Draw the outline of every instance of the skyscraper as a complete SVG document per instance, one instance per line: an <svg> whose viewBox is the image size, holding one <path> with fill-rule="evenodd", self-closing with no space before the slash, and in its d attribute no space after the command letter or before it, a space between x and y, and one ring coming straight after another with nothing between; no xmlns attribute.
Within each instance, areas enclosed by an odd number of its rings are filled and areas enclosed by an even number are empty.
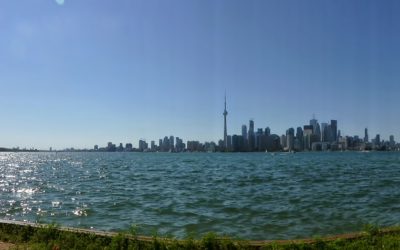
<svg viewBox="0 0 400 250"><path fill-rule="evenodd" d="M321 141L324 142L328 142L329 140L330 128L327 123L321 123Z"/></svg>
<svg viewBox="0 0 400 250"><path fill-rule="evenodd" d="M318 122L319 121L315 119L315 115L313 115L313 119L310 120L310 125L314 126L313 127L313 134L315 138L318 138L317 141L321 141L321 133L320 126Z"/></svg>
<svg viewBox="0 0 400 250"><path fill-rule="evenodd" d="M304 149L309 150L311 149L311 137L313 133L313 126L311 125L304 125L303 133L303 137Z"/></svg>
<svg viewBox="0 0 400 250"><path fill-rule="evenodd" d="M244 140L247 140L247 126L246 125L242 125L242 135Z"/></svg>
<svg viewBox="0 0 400 250"><path fill-rule="evenodd" d="M255 147L255 137L254 126L254 122L255 121L251 120L249 122L248 140L249 145L249 149L250 151L254 151Z"/></svg>
<svg viewBox="0 0 400 250"><path fill-rule="evenodd" d="M169 147L169 150L174 151L174 136L171 135L169 139L169 145L170 143Z"/></svg>
<svg viewBox="0 0 400 250"><path fill-rule="evenodd" d="M288 151L292 151L294 147L294 128L289 128L286 132L286 143L287 149Z"/></svg>
<svg viewBox="0 0 400 250"><path fill-rule="evenodd" d="M392 135L390 135L389 140L389 144L391 148L394 148L396 143L395 144L394 136Z"/></svg>
<svg viewBox="0 0 400 250"><path fill-rule="evenodd" d="M375 138L375 144L376 146L380 146L381 142L380 138L380 134L377 134Z"/></svg>
<svg viewBox="0 0 400 250"><path fill-rule="evenodd" d="M285 134L282 134L280 138L280 143L283 149L285 149L287 146L287 139Z"/></svg>
<svg viewBox="0 0 400 250"><path fill-rule="evenodd" d="M244 150L247 150L248 146L248 140L247 131L247 127L246 125L242 125L242 130L243 146Z"/></svg>
<svg viewBox="0 0 400 250"><path fill-rule="evenodd" d="M299 151L303 151L304 146L303 129L301 127L297 127L296 133L295 146L294 145L295 150Z"/></svg>
<svg viewBox="0 0 400 250"><path fill-rule="evenodd" d="M270 128L268 127L266 128L265 128L264 132L265 130L265 135L268 136L270 136L271 135Z"/></svg>
<svg viewBox="0 0 400 250"><path fill-rule="evenodd" d="M367 143L369 142L368 129L369 128L365 128L364 142Z"/></svg>
<svg viewBox="0 0 400 250"><path fill-rule="evenodd" d="M264 133L262 128L258 128L256 133L255 134L255 150L256 148L259 152L260 151L261 145L261 143L262 137Z"/></svg>
<svg viewBox="0 0 400 250"><path fill-rule="evenodd" d="M331 120L331 124L329 125L331 125L332 137L332 141L336 142L338 140L337 131L337 120Z"/></svg>
<svg viewBox="0 0 400 250"><path fill-rule="evenodd" d="M148 145L145 140L141 139L139 141L139 151L143 151L142 152L148 149Z"/></svg>
<svg viewBox="0 0 400 250"><path fill-rule="evenodd" d="M226 118L228 114L226 107L226 93L225 95L225 99L224 106L225 106L223 114L224 118L224 145L226 149L228 148L227 133L227 123Z"/></svg>
<svg viewBox="0 0 400 250"><path fill-rule="evenodd" d="M232 149L232 136L228 135L230 136L227 136L227 142L226 149L227 151L231 151Z"/></svg>
<svg viewBox="0 0 400 250"><path fill-rule="evenodd" d="M168 151L169 149L170 144L169 140L167 136L165 136L163 140L162 147L162 151Z"/></svg>

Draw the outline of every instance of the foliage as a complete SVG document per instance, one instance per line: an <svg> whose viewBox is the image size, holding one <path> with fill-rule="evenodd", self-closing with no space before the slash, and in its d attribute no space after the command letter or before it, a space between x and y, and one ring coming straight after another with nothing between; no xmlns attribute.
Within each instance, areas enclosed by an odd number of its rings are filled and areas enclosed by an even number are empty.
<svg viewBox="0 0 400 250"><path fill-rule="evenodd" d="M204 250L208 249L213 250L263 249L268 250L328 250L347 249L351 250L360 249L400 249L400 228L380 229L378 227L370 225L365 226L365 233L349 239L344 238L330 239L318 238L311 241L300 241L270 242L263 245L252 245L250 241L234 240L227 237L222 237L214 233L208 233L201 240L196 240L190 237L184 240L179 240L171 238L161 238L156 234L151 238L144 240L137 236L137 227L132 227L127 233L120 233L114 236L95 235L95 234L61 230L57 225L53 224L47 226L35 227L0 223L0 241L16 243L15 249L29 249L36 250L88 249L92 250L96 249L113 250L138 250L144 249L171 250L175 249L182 250L187 249Z"/></svg>

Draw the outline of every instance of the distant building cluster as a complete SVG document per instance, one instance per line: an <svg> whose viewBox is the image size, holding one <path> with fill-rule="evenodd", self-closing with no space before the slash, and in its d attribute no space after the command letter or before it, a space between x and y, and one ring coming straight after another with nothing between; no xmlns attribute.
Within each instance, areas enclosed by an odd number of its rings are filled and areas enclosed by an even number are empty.
<svg viewBox="0 0 400 250"><path fill-rule="evenodd" d="M162 139L159 139L158 144L154 141L150 141L150 146L144 139L140 139L138 143L138 148L133 148L132 143L127 143L124 148L121 142L118 147L114 144L112 142L108 142L107 146L101 148L97 145L94 146L94 151L118 152L134 152L132 151L139 152L181 152L186 151L186 146L182 139L178 137L170 136L166 136ZM188 145L191 145L192 142L188 141Z"/></svg>
<svg viewBox="0 0 400 250"><path fill-rule="evenodd" d="M255 129L253 120L249 120L249 128L247 129L246 125L242 125L241 131L241 135L227 135L227 121L226 117L228 113L226 109L226 96L225 99L225 108L223 113L224 119L224 139L219 141L218 148L220 151L233 152L256 152L254 151L267 152L285 151L292 152L310 151L365 150L400 150L400 144L396 144L393 134L388 141L381 141L379 133L373 140L369 140L368 131L365 127L365 134L363 140L357 136L342 136L338 126L337 120L331 120L330 123L323 123L319 124L317 119L313 116L309 123L302 127L292 128L288 128L285 134L280 135L272 134L269 127Z"/></svg>
<svg viewBox="0 0 400 250"><path fill-rule="evenodd" d="M270 127L254 129L254 121L250 119L248 130L246 125L242 125L241 134L228 135L225 142L222 140L219 141L218 146L228 152L266 152L286 151L291 152L316 151L373 150L400 150L400 145L395 142L393 134L387 142L380 139L380 134L376 135L374 139L369 140L367 127L365 130L365 135L363 139L358 136L342 136L340 130L338 130L338 124L337 120L332 120L328 123L318 123L318 120L313 117L308 124L301 127L293 128L288 128L285 133L280 136L275 134L271 134Z"/></svg>
<svg viewBox="0 0 400 250"><path fill-rule="evenodd" d="M364 137L354 136L343 136L338 128L338 124L337 120L330 120L330 122L325 122L319 123L315 116L306 125L300 126L295 129L292 127L287 129L285 134L280 135L272 134L270 127L255 129L254 121L250 120L248 126L242 125L240 134L227 135L227 121L226 96L225 98L225 108L223 113L224 119L224 128L223 139L219 140L217 144L213 142L208 142L202 143L198 141L189 141L185 144L181 138L172 136L166 136L159 140L157 145L155 141L150 141L150 145L143 139L139 139L138 148L133 148L131 143L127 143L124 148L121 142L118 147L110 141L106 147L100 148L95 144L94 151L120 152L124 151L153 152L254 152L268 152L285 151L290 152L313 151L376 150L385 151L396 151L400 150L400 144L396 143L392 134L387 141L381 140L379 133L371 141L366 127L364 131Z"/></svg>
<svg viewBox="0 0 400 250"><path fill-rule="evenodd" d="M116 152L122 152L124 151L129 152L134 150L133 145L130 143L126 143L124 148L123 143L121 143L117 146L118 145L111 143L113 142L108 142L106 147L103 147L101 148L97 145L94 146L93 150L96 151Z"/></svg>
<svg viewBox="0 0 400 250"><path fill-rule="evenodd" d="M154 140L150 142L150 146L144 139L140 139L138 143L138 148L133 148L131 143L127 143L124 148L121 142L118 147L110 141L106 147L100 147L97 145L94 146L93 151L114 152L188 152L201 152L210 151L214 152L218 150L217 145L213 142L200 143L199 141L189 141L185 144L181 138L172 136L166 136L162 139L159 140L157 145Z"/></svg>

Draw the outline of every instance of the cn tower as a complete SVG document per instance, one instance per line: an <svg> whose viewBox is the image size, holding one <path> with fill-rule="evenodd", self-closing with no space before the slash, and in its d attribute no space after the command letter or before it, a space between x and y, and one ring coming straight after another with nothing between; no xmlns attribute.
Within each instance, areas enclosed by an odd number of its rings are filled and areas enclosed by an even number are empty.
<svg viewBox="0 0 400 250"><path fill-rule="evenodd" d="M224 119L224 146L226 150L228 148L227 135L227 122L226 118L228 114L226 107L226 92L225 94L225 102L224 104L225 108L223 113Z"/></svg>

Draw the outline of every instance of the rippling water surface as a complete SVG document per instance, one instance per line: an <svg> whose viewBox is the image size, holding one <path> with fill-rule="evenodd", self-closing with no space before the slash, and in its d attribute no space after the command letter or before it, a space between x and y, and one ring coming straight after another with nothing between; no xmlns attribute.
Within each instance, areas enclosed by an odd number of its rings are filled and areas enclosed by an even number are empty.
<svg viewBox="0 0 400 250"><path fill-rule="evenodd" d="M381 152L361 153L331 153L265 154L261 153L231 154L184 153L180 154L160 153L0 153L0 218L36 222L55 222L62 225L103 230L126 230L132 225L138 225L138 234L151 234L155 233L183 238L189 235L197 237L211 231L236 237L252 239L283 239L342 233L361 229L364 224L371 223L382 225L398 224L400 217L400 153Z"/></svg>

